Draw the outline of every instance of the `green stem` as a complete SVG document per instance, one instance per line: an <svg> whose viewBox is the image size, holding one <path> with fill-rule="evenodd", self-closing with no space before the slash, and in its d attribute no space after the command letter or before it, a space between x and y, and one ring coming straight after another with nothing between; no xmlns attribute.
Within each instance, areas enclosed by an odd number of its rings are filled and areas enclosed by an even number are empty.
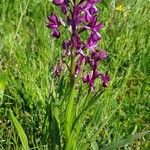
<svg viewBox="0 0 150 150"><path fill-rule="evenodd" d="M70 92L69 97L67 103L66 113L65 116L65 120L64 124L66 140L65 143L66 143L65 146L66 146L69 140L72 128L73 123L73 119L74 115L73 110L74 99L75 93L74 95L75 91L74 87L75 81L75 76L74 78L75 68L75 61L74 52L72 48L71 54L71 58L70 71Z"/></svg>
<svg viewBox="0 0 150 150"><path fill-rule="evenodd" d="M75 72L75 59L73 50L72 48L71 55L71 59L70 72L70 85L73 86L74 86L75 78L74 76Z"/></svg>
<svg viewBox="0 0 150 150"><path fill-rule="evenodd" d="M73 111L74 97L74 86L72 86L71 89L70 96L69 94L68 102L66 110L65 121L64 127L65 127L66 142L67 145L69 139L72 127L73 121Z"/></svg>

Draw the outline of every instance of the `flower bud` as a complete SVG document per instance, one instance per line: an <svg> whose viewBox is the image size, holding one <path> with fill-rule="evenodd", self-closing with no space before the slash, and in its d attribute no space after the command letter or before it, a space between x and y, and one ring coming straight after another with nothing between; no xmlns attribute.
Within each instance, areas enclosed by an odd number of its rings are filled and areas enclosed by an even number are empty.
<svg viewBox="0 0 150 150"><path fill-rule="evenodd" d="M53 0L53 4L58 5L60 5L64 3L64 0Z"/></svg>

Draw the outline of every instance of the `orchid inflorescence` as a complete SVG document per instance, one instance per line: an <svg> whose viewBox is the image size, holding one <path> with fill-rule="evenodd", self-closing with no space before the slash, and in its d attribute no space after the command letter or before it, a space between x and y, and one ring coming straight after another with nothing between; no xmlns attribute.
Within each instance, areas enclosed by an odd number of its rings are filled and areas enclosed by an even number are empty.
<svg viewBox="0 0 150 150"><path fill-rule="evenodd" d="M109 82L110 78L107 73L100 73L98 70L98 66L101 61L106 59L108 56L107 52L103 50L98 50L97 46L102 37L99 33L99 32L104 26L103 22L98 22L98 10L95 4L101 1L99 0L81 0L77 2L77 0L52 0L53 4L59 7L61 10L64 16L64 20L53 13L48 17L47 27L51 29L52 31L52 36L58 39L61 35L59 29L60 26L65 26L70 32L70 39L66 40L63 41L62 45L62 49L64 49L64 56L70 58L70 60L69 64L67 64L72 82L74 82L75 78L79 76L81 76L83 82L88 84L91 91L95 90L94 89L94 83L97 78L101 79L104 87L107 87ZM59 76L63 68L63 65L59 62L54 68L54 72L55 76ZM84 69L86 65L89 65L91 69L91 73L85 73ZM86 33L86 37L87 37L88 34L88 38L82 38L81 39L83 33Z"/></svg>

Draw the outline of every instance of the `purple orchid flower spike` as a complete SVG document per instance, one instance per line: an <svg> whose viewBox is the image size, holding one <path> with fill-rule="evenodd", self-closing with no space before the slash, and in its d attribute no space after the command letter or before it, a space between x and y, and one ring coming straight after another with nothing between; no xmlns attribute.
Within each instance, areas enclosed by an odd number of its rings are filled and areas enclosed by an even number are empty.
<svg viewBox="0 0 150 150"><path fill-rule="evenodd" d="M68 69L70 77L70 83L72 82L74 83L76 77L81 77L83 82L87 84L88 84L90 91L94 91L95 87L94 84L96 79L98 79L98 78L102 80L102 85L107 88L110 78L108 74L101 73L97 70L99 70L99 65L102 61L107 59L108 55L108 53L107 52L103 50L99 50L98 45L98 43L102 38L99 32L104 27L103 23L98 21L99 12L96 6L97 3L101 1L102 0L78 0L80 1L75 0L71 1L67 0L52 0L53 4L60 8L63 13L64 17L64 19L62 19L53 13L48 17L48 20L47 27L51 29L52 33L52 36L58 38L60 37L60 33L59 29L60 25L64 26L70 36L69 39L64 40L62 44L62 49L64 49L63 54L64 59L70 59L66 61L62 61L66 66ZM64 66L63 64L58 63L54 68L54 75L59 77L61 73ZM83 70L85 71L87 67L89 71L89 65L91 70L90 73L85 73L82 76ZM86 32L86 37L81 35L84 32Z"/></svg>

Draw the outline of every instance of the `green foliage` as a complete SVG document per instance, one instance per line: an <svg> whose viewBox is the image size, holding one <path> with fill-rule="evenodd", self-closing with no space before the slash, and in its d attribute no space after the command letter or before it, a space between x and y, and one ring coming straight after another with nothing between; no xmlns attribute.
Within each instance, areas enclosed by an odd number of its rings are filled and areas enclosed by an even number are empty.
<svg viewBox="0 0 150 150"><path fill-rule="evenodd" d="M134 134L136 135L131 135L127 138L119 141L118 142L113 144L109 146L106 146L101 149L105 150L110 150L115 149L119 147L121 147L127 144L132 142L133 141L146 135L150 133L150 131L145 131L147 132L140 133Z"/></svg>
<svg viewBox="0 0 150 150"><path fill-rule="evenodd" d="M103 39L101 43L101 47L109 52L109 59L104 64L100 64L101 70L108 70L111 77L111 82L108 88L104 89L97 80L96 92L89 94L87 86L77 79L74 90L71 92L67 74L65 72L60 78L55 79L52 74L52 68L62 52L60 41L51 39L49 31L46 27L45 21L50 12L56 8L47 0L21 1L1 0L0 5L0 100L0 149L12 150L21 149L21 144L24 149L64 149L68 150L73 149L81 150L116 149L120 147L123 149L136 149L147 150L149 147L149 111L150 105L149 101L150 83L150 55L149 50L150 46L149 37L149 30L150 26L149 19L149 10L150 2L147 0L127 0L123 1L117 0L113 0L103 1L98 7L101 9L100 18L105 23L105 27L101 32ZM63 37L65 38L69 35L64 31Z"/></svg>

